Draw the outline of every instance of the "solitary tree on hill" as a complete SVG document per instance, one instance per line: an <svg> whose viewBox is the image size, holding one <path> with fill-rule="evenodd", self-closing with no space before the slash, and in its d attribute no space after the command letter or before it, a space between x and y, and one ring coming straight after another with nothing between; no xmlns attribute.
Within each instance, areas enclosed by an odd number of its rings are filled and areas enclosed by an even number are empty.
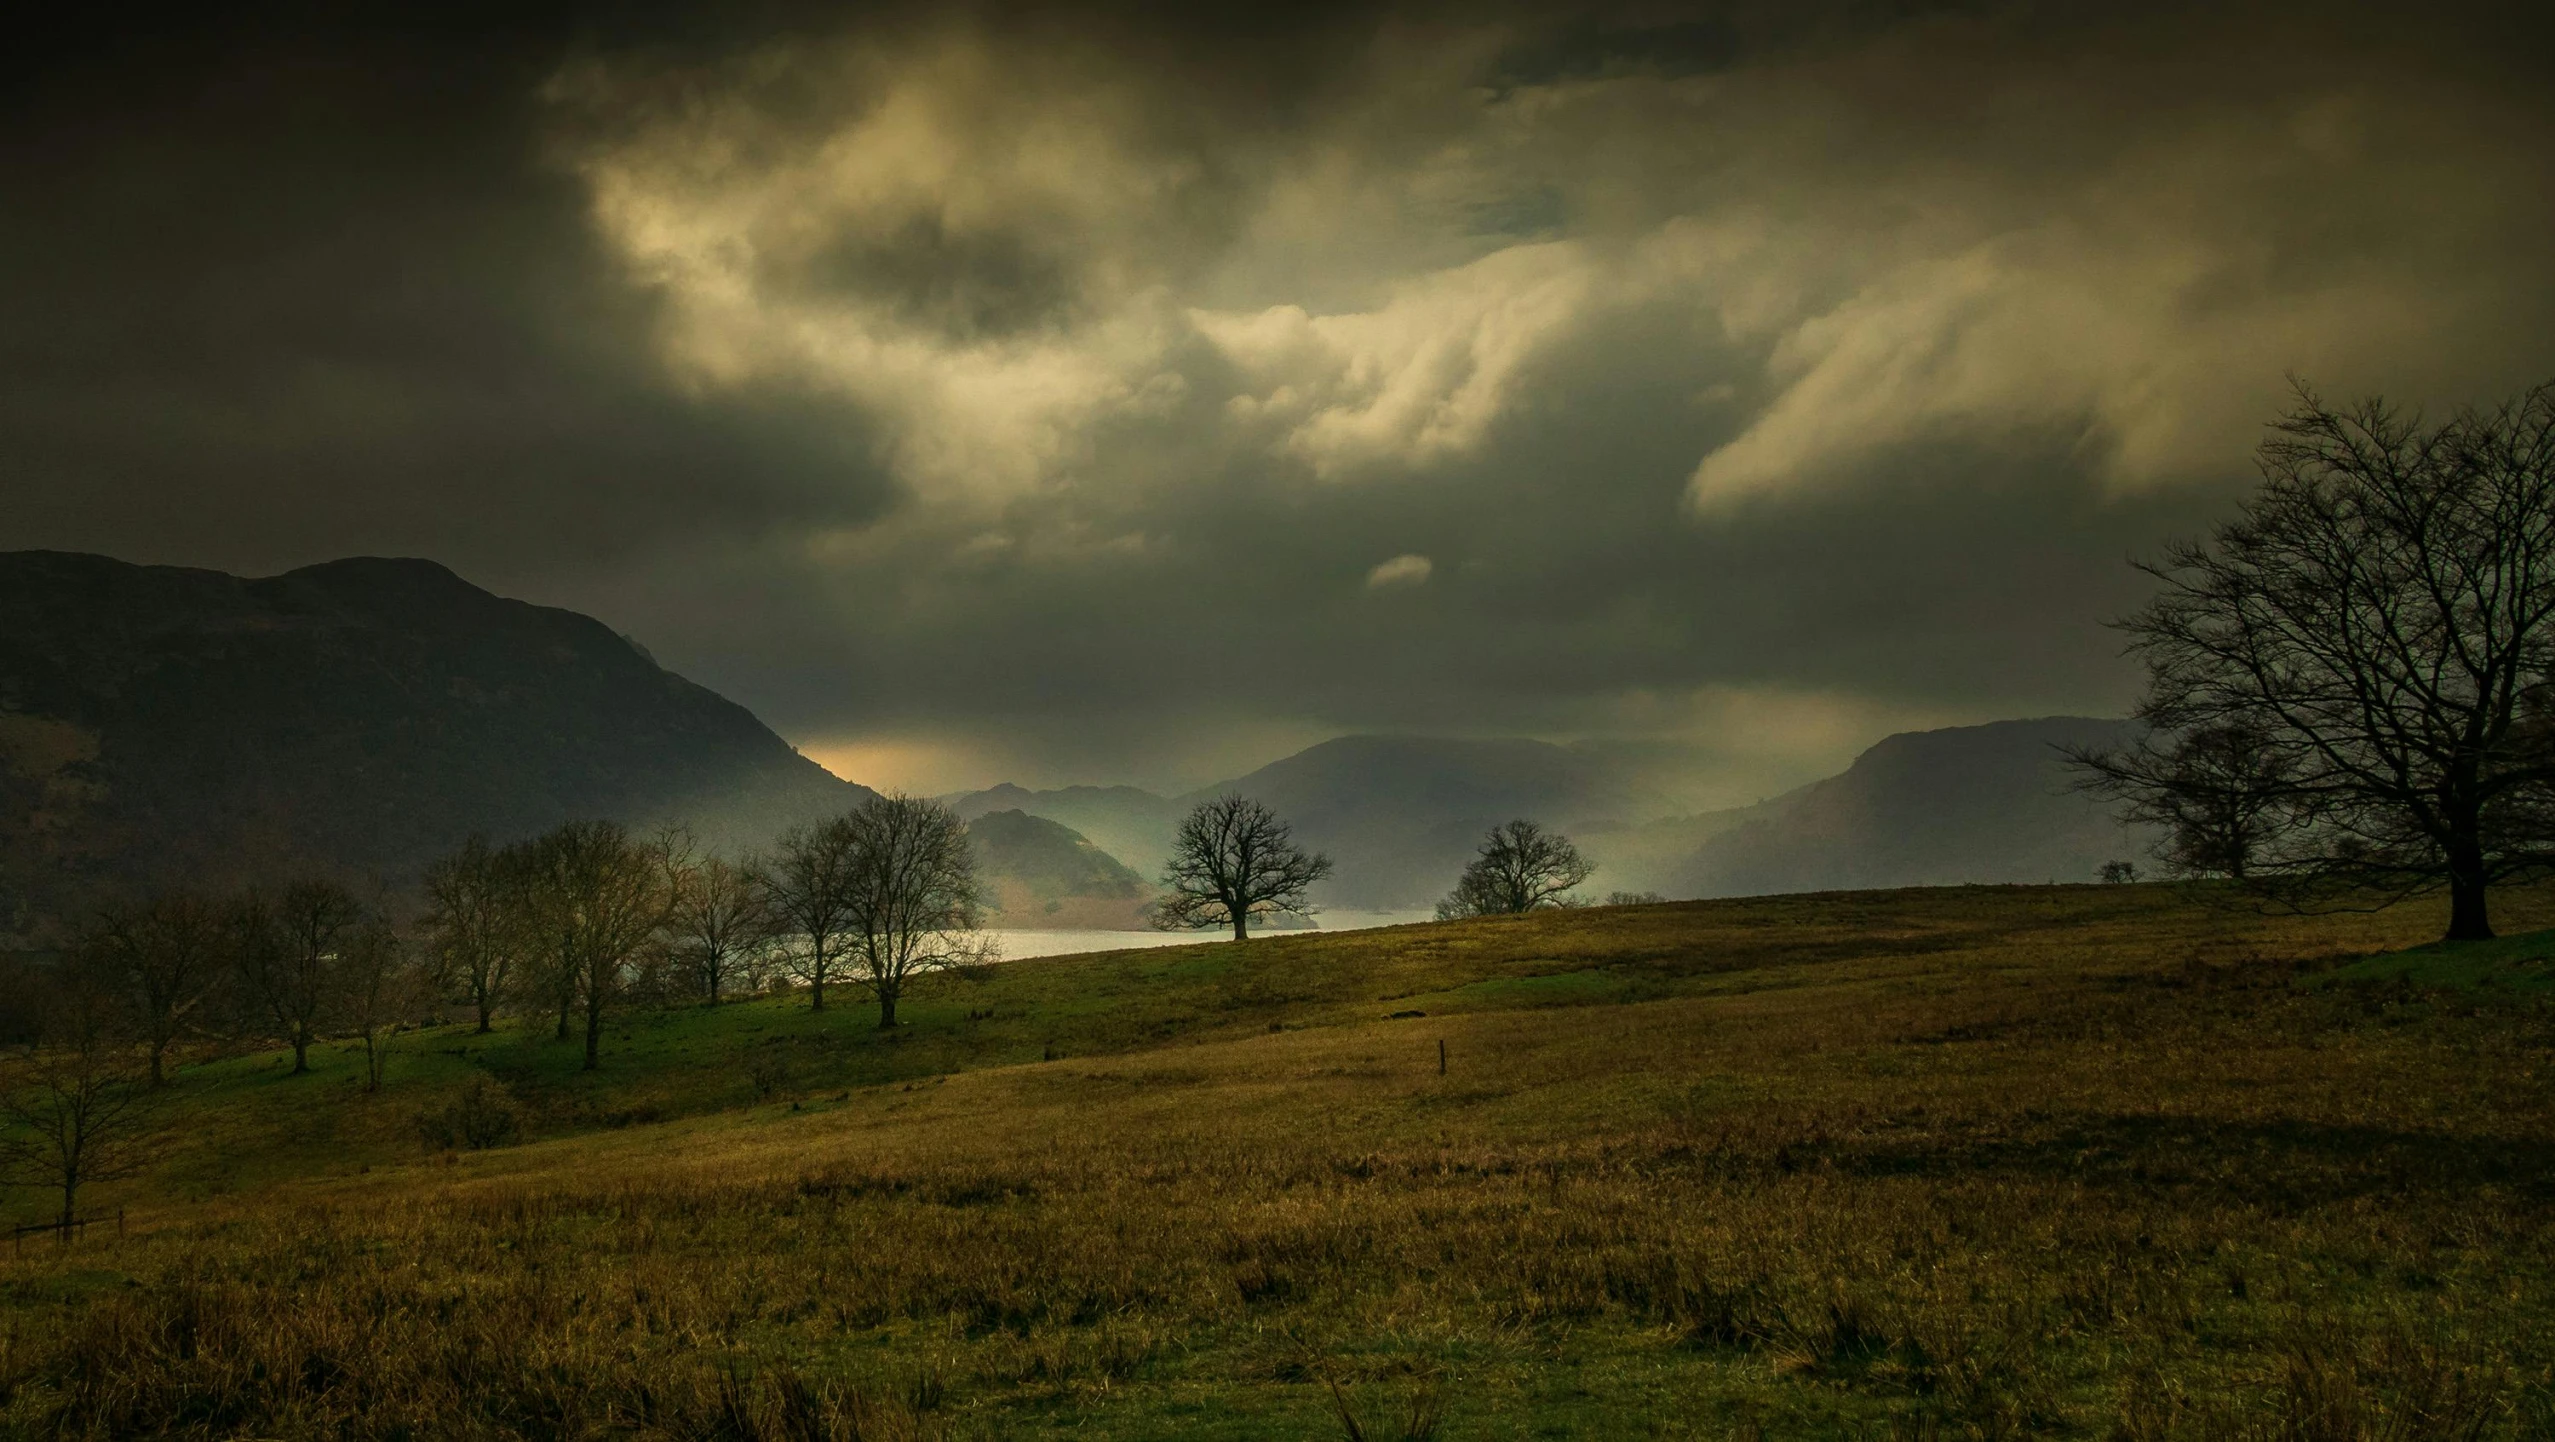
<svg viewBox="0 0 2555 1442"><path fill-rule="evenodd" d="M1490 829L1475 858L1463 871L1453 892L1437 905L1438 919L1517 913L1568 904L1566 894L1589 879L1596 869L1566 837L1529 820L1518 819Z"/></svg>
<svg viewBox="0 0 2555 1442"><path fill-rule="evenodd" d="M1275 913L1308 914L1307 889L1332 872L1328 856L1306 852L1292 841L1290 828L1262 803L1239 795L1224 795L1199 804L1182 820L1162 882L1167 893L1152 906L1152 920L1160 930L1203 929L1230 925L1235 940L1247 939L1250 917Z"/></svg>
<svg viewBox="0 0 2555 1442"><path fill-rule="evenodd" d="M2237 519L2145 568L2164 588L2150 605L2120 624L2149 668L2148 691L2137 712L2156 732L2148 746L2075 756L2096 780L2161 820L2214 815L2192 860L2264 884L2311 883L2389 899L2445 887L2451 940L2490 938L2489 886L2555 867L2555 532L2555 382L2500 407L2427 426L2375 400L2337 411L2307 391L2258 453L2265 482Z"/></svg>

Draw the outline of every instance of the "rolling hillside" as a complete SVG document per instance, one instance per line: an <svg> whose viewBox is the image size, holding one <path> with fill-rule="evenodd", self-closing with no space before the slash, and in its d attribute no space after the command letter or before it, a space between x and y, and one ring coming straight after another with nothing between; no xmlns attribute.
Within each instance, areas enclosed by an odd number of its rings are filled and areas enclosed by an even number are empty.
<svg viewBox="0 0 2555 1442"><path fill-rule="evenodd" d="M595 1072L536 1015L392 1036L383 1090L363 1093L359 1044L325 1045L298 1077L272 1051L191 1052L158 1103L169 1129L143 1173L90 1190L83 1205L125 1223L23 1248L0 1289L1 1436L1210 1439L1611 1437L2537 1440L2548 1435L2555 1298L2555 1091L2545 1080L2542 972L2555 932L2516 938L2462 990L2382 978L2370 968L2434 965L2442 918L2437 901L2370 914L2268 915L2169 886L1932 889L1613 908L1024 961L926 984L890 1033L858 1002L813 1011L802 993L619 1015ZM2514 929L2555 922L2555 896L2513 892ZM0 1197L9 1221L42 1215L45 1197ZM498 1121L473 1141L444 1125L463 1112Z"/></svg>
<svg viewBox="0 0 2555 1442"><path fill-rule="evenodd" d="M351 558L260 579L63 553L0 554L0 888L0 935L40 933L46 919L123 880L188 876L216 883L307 867L400 881L475 829L506 839L578 817L689 824L714 846L760 845L782 826L849 807L868 793L803 758L743 708L669 671L595 619L491 595L427 560Z"/></svg>

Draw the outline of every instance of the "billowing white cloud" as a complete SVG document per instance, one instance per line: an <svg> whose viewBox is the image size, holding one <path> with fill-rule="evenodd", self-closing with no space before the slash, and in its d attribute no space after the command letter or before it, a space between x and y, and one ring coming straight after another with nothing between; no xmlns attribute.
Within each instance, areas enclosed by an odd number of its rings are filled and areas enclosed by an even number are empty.
<svg viewBox="0 0 2555 1442"><path fill-rule="evenodd" d="M1228 411L1239 423L1273 425L1287 449L1327 477L1364 465L1420 466L1476 447L1506 405L1522 367L1543 347L1585 315L1598 284L1590 258L1580 245L1558 242L1505 248L1462 267L1412 279L1375 311L1315 316L1290 303L1251 314L1192 312L1193 320L1244 375L1246 388L1228 401Z"/></svg>
<svg viewBox="0 0 2555 1442"><path fill-rule="evenodd" d="M2428 146L2386 151L2338 136L2336 116L2373 108L2324 98L2299 107L2284 126L2276 115L2203 128L2068 183L2050 183L2018 217L2001 208L1966 220L1932 245L1857 268L1851 290L1832 302L1738 318L1732 331L1765 340L1768 398L1740 433L1702 458L1690 481L1690 501L1704 512L1836 481L1912 445L1946 440L1997 449L2019 432L2075 436L2093 470L2115 491L2236 472L2296 375L2337 390L2376 389L2407 399L2452 396L2521 360L2498 313L2514 279L2495 233L2526 162L2510 150L2478 149L2447 175ZM1853 235L1814 226L1783 246L1794 255L1851 253ZM2359 244L2334 254L2337 233Z"/></svg>
<svg viewBox="0 0 2555 1442"><path fill-rule="evenodd" d="M1162 218L1197 178L1194 163L1147 150L1125 105L1094 75L995 52L970 35L951 34L916 50L859 43L767 53L679 89L682 104L658 103L667 79L590 62L550 86L555 105L587 118L567 158L589 187L596 226L638 282L664 297L663 358L677 375L706 388L780 385L834 391L889 421L890 461L927 496L994 496L1031 484L1079 456L1091 427L1108 419L1157 415L1180 403L1187 380L1162 362L1186 324L1165 293ZM812 117L792 111L811 90L827 98Z"/></svg>

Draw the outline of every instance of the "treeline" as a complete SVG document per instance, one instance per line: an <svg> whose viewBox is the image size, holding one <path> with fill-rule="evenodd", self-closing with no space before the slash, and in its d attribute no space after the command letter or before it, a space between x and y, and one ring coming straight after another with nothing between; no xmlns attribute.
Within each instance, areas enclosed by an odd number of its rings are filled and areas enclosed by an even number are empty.
<svg viewBox="0 0 2555 1442"><path fill-rule="evenodd" d="M895 1027L897 1004L921 975L991 958L963 825L944 805L887 795L822 824L786 831L765 855L737 860L705 854L678 828L641 835L610 821L577 821L508 845L475 836L431 866L412 897L317 877L217 894L182 888L103 907L83 926L54 974L19 977L21 1023L59 1031L71 1012L98 1018L131 1049L150 1086L161 1084L180 1045L265 1044L291 1050L294 1075L308 1072L310 1047L327 1037L362 1041L367 1087L379 1086L383 1036L393 1027L459 1010L486 1033L503 1015L546 1024L562 1043L582 1035L586 1067L598 1066L608 1016L625 1007L709 1002L803 985L814 1007L826 1006L828 987L852 986L878 1004L880 1025Z"/></svg>
<svg viewBox="0 0 2555 1442"><path fill-rule="evenodd" d="M431 867L416 898L315 877L221 893L174 889L95 912L56 967L20 967L5 981L13 1047L0 1061L0 1181L54 1191L61 1225L72 1225L81 1188L129 1173L152 1153L147 1113L179 1050L272 1045L290 1050L293 1076L309 1073L312 1046L330 1038L360 1041L366 1091L381 1089L390 1033L464 1007L484 1033L506 1012L548 1025L563 1044L581 1027L585 1067L598 1067L607 1016L625 1007L703 1002L803 983L813 1007L824 1007L828 988L849 984L877 1002L881 1027L896 1026L898 1002L922 976L992 958L963 824L944 805L885 795L828 822L783 833L766 856L735 862L701 853L680 829L639 836L610 821L578 821L502 847L476 836Z"/></svg>

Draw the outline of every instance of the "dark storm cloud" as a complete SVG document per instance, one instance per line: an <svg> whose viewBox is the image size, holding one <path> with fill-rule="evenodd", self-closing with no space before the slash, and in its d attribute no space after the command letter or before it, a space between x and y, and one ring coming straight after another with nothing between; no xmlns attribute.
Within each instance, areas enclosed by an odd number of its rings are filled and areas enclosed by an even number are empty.
<svg viewBox="0 0 2555 1442"><path fill-rule="evenodd" d="M273 567L354 549L426 551L478 569L533 576L562 559L626 554L665 537L877 516L891 495L863 418L778 388L749 396L699 396L670 383L651 356L652 302L624 284L592 238L575 182L540 162L534 89L556 60L561 26L485 35L215 29L146 47L119 69L93 60L37 82L15 112L4 162L11 205L0 225L0 390L12 543L94 547L158 559Z"/></svg>
<svg viewBox="0 0 2555 1442"><path fill-rule="evenodd" d="M2120 705L2129 680L2099 622L2137 599L2124 559L2224 513L2289 372L2442 406L2555 373L2542 25L2522 9L2252 8L1762 6L1181 12L993 4L965 10L511 13L502 29L323 30L277 21L39 79L13 113L0 323L1 540L257 567L352 551L424 550L532 597L591 608L802 739L919 779L1207 779L1319 735L1368 726L1629 738L1694 747L1743 800L1901 724Z"/></svg>

